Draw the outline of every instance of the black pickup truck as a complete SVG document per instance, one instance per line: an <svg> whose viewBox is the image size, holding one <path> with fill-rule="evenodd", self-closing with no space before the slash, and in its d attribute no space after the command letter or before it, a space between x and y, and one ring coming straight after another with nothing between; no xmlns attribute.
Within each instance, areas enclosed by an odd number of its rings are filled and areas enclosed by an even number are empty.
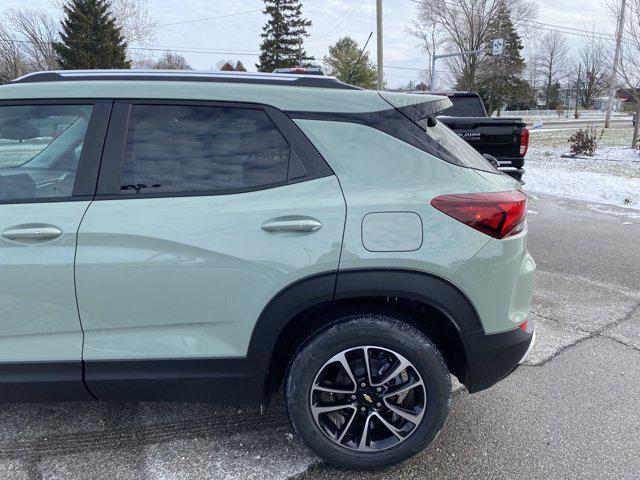
<svg viewBox="0 0 640 480"><path fill-rule="evenodd" d="M474 92L438 92L437 95L445 95L452 101L453 105L438 114L438 119L467 141L480 153L494 156L498 161L499 169L520 181L524 172L523 166L529 143L529 132L524 122L519 118L489 117L478 94Z"/></svg>

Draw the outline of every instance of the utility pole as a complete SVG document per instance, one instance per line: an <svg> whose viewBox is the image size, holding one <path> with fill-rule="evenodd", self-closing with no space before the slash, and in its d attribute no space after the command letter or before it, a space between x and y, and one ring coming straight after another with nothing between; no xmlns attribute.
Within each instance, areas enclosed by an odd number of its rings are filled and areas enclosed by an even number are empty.
<svg viewBox="0 0 640 480"><path fill-rule="evenodd" d="M383 56L383 21L382 4L382 0L376 0L376 10L377 32L377 90L383 90L384 86L384 79Z"/></svg>
<svg viewBox="0 0 640 480"><path fill-rule="evenodd" d="M576 96L575 103L574 118L577 119L579 118L578 108L580 89L581 66L581 62L579 65L578 75L576 85Z"/></svg>
<svg viewBox="0 0 640 480"><path fill-rule="evenodd" d="M626 7L626 0L622 0L618 20L616 35L616 45L614 57L614 61L612 74L610 78L610 83L609 88L610 88L604 128L609 128L614 99L616 92L617 70L620 59L622 38L624 29L624 22Z"/></svg>

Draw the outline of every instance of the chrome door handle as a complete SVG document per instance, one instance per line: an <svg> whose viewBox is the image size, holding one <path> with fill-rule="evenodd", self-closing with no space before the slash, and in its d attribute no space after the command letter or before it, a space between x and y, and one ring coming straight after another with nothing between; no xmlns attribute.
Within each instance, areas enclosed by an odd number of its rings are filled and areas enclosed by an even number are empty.
<svg viewBox="0 0 640 480"><path fill-rule="evenodd" d="M310 218L302 218L274 219L266 222L260 227L265 231L270 233L283 232L312 232L321 228L322 224L318 220Z"/></svg>
<svg viewBox="0 0 640 480"><path fill-rule="evenodd" d="M41 225L43 226L22 226L10 227L2 232L2 237L9 240L18 241L43 241L52 240L62 235L63 231L54 226Z"/></svg>

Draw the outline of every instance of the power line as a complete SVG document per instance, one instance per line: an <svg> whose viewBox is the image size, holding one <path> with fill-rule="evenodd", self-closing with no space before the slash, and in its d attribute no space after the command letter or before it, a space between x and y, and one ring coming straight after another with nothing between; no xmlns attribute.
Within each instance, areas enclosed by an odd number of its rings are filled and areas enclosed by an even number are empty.
<svg viewBox="0 0 640 480"><path fill-rule="evenodd" d="M306 40L306 42L312 42L320 39L331 33L343 24L355 13L364 2L366 0L361 0L342 20L335 25L329 30L317 36L317 37Z"/></svg>
<svg viewBox="0 0 640 480"><path fill-rule="evenodd" d="M229 14L199 19L189 20L177 22L161 24L157 25L159 27L187 24L200 22L204 22L214 20L241 15L258 12L262 12L262 9L255 9L251 10Z"/></svg>
<svg viewBox="0 0 640 480"><path fill-rule="evenodd" d="M584 30L572 27L568 27L544 22L540 22L535 20L520 19L513 23L519 24L523 24L524 26L535 27L541 30L561 33L569 35L579 36L584 38L611 41L615 40L615 34L612 34L604 32L596 32L590 33ZM459 13L465 13L460 10L458 5L442 0L440 0L439 3L449 6ZM423 4L424 2L420 0L408 0L411 2L418 4ZM623 43L631 44L628 40L623 40Z"/></svg>

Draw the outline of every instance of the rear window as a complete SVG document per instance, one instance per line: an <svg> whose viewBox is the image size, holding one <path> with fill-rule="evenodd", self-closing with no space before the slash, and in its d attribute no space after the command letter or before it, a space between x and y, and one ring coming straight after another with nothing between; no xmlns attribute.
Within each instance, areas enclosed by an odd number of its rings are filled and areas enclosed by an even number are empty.
<svg viewBox="0 0 640 480"><path fill-rule="evenodd" d="M465 141L440 121L435 121L435 126L428 126L428 119L425 119L420 122L421 127L425 130L434 155L450 163L470 168L484 171L494 173L498 172L484 157Z"/></svg>
<svg viewBox="0 0 640 480"><path fill-rule="evenodd" d="M439 112L437 115L457 117L486 117L486 111L479 97L473 96L449 96L448 98L452 101L452 106Z"/></svg>

